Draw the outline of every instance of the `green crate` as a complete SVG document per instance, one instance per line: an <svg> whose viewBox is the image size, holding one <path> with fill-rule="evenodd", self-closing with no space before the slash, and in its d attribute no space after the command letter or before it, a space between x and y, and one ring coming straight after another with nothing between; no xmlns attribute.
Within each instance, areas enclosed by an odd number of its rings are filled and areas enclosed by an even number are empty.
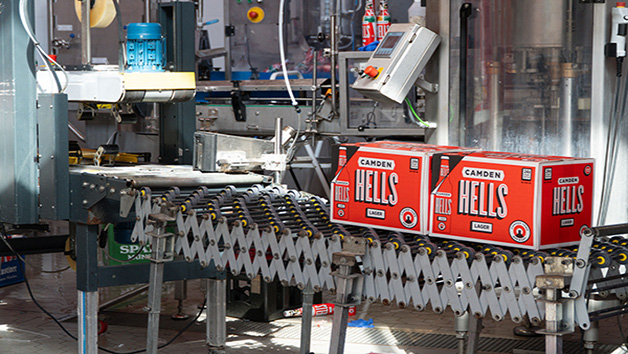
<svg viewBox="0 0 628 354"><path fill-rule="evenodd" d="M111 258L125 261L132 257L136 254L141 246L138 244L121 244L116 242L114 236L114 227L110 227L108 231L108 251ZM103 257L105 265L136 264L150 262L148 258L151 256L151 250L149 245L145 245L142 251L136 258L129 262L123 263L113 260L105 256Z"/></svg>

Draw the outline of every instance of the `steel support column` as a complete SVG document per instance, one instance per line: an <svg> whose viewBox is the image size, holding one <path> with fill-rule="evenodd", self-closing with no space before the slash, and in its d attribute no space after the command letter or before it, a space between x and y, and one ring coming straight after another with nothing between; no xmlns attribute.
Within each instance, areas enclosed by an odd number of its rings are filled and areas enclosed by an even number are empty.
<svg viewBox="0 0 628 354"><path fill-rule="evenodd" d="M206 326L206 339L208 347L210 353L220 354L224 353L226 341L226 278L220 279L207 279Z"/></svg>
<svg viewBox="0 0 628 354"><path fill-rule="evenodd" d="M97 246L98 226L94 225L76 224L71 224L71 231L74 235L76 240L77 274L78 303L77 307L78 319L78 350L79 354L97 354L98 350L97 346L98 324L97 316L98 312L98 261Z"/></svg>

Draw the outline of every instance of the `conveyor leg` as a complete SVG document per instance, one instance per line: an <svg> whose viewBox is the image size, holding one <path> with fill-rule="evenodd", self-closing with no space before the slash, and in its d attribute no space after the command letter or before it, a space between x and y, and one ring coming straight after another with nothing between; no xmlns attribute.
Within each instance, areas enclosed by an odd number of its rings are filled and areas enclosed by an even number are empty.
<svg viewBox="0 0 628 354"><path fill-rule="evenodd" d="M226 342L226 279L207 279L207 308L206 313L207 317L206 324L206 339L210 354L211 353L219 354L224 353Z"/></svg>
<svg viewBox="0 0 628 354"><path fill-rule="evenodd" d="M474 316L469 316L469 329L467 347L467 354L473 354L477 353L480 335L482 328L482 318L477 318Z"/></svg>
<svg viewBox="0 0 628 354"><path fill-rule="evenodd" d="M79 354L98 354L98 304L99 300L98 295L98 251L97 246L98 226L70 223L70 229L75 238L77 265L77 291L78 299L77 303L78 323L78 349Z"/></svg>
<svg viewBox="0 0 628 354"><path fill-rule="evenodd" d="M85 292L78 290L78 334L79 354L98 354L98 299L99 301L98 291Z"/></svg>
<svg viewBox="0 0 628 354"><path fill-rule="evenodd" d="M177 320L183 320L189 318L188 314L183 313L183 303L185 299L186 301L187 295L187 281L185 280L175 281L174 299L178 301L177 313L172 315L172 319Z"/></svg>
<svg viewBox="0 0 628 354"><path fill-rule="evenodd" d="M594 354L595 345L599 338L599 321L593 321L590 324L590 328L584 331L583 339L585 352L587 354Z"/></svg>
<svg viewBox="0 0 628 354"><path fill-rule="evenodd" d="M163 279L163 272L164 264L162 263L151 262L150 269L148 300L147 310L149 310L147 332L147 353L152 354L156 354L158 349L159 320L161 305L161 298ZM153 256L159 249L153 243Z"/></svg>
<svg viewBox="0 0 628 354"><path fill-rule="evenodd" d="M311 338L311 334L313 311L313 302L314 292L310 281L307 285L302 293L303 297L303 302L302 306L303 310L302 314L301 331L300 354L310 354Z"/></svg>
<svg viewBox="0 0 628 354"><path fill-rule="evenodd" d="M350 277L352 270L352 266L344 265L339 265L336 276L336 305L333 320L330 348L329 353L332 354L340 354L344 353L344 349L346 334L349 308L343 305L349 303L351 292L352 294L353 281Z"/></svg>
<svg viewBox="0 0 628 354"><path fill-rule="evenodd" d="M545 352L548 354L563 354L563 343L560 325L561 325L562 309L562 305L560 302L560 295L556 293L561 290L551 289L545 289L546 293L545 302L546 315L545 320L546 320L545 337L546 348Z"/></svg>
<svg viewBox="0 0 628 354"><path fill-rule="evenodd" d="M149 233L151 240L151 259L149 278L149 285L147 309L149 312L147 330L147 347L146 352L149 354L157 354L158 348L159 323L160 317L162 288L163 282L164 262L173 260L174 254L174 234L166 232L166 227L169 222L174 221L174 217L161 213L149 215L149 222L155 224L155 231Z"/></svg>
<svg viewBox="0 0 628 354"><path fill-rule="evenodd" d="M460 316L455 316L454 328L456 333L456 337L458 340L458 354L465 354L465 344L467 336L469 329L469 314L467 310Z"/></svg>
<svg viewBox="0 0 628 354"><path fill-rule="evenodd" d="M360 264L359 260L365 251L365 243L363 239L355 239L351 237L344 240L343 251L334 253L332 257L332 262L337 266L337 270L332 273L336 282L336 296L335 307L329 354L340 354L344 353L344 349L349 311L349 307L359 304L362 296L361 292L363 284L363 276L361 272L353 268Z"/></svg>

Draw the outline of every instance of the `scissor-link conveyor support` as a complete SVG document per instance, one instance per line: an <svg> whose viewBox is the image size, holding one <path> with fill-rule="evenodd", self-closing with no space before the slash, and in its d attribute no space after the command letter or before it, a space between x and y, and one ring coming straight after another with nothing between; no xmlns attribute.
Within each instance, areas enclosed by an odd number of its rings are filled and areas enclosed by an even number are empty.
<svg viewBox="0 0 628 354"><path fill-rule="evenodd" d="M626 299L628 295L624 272L628 263L628 239L594 240L596 235L602 236L628 231L628 227L612 227L585 229L579 249L558 249L545 252L522 251L516 256L509 250L483 245L476 247L452 241L433 239L428 237L331 223L326 202L317 197L279 188L254 186L243 192L231 187L211 196L207 189L199 188L187 196L176 187L154 197L148 189L141 191L135 200L136 224L131 237L143 244L151 242L148 235L155 227L147 222L149 215L159 212L164 202L180 206L175 216L175 252L190 262L197 259L204 268L212 262L218 271L228 270L233 274L245 274L251 279L260 274L265 281L279 280L284 286L295 284L303 290L309 282L315 292L325 289L346 295L358 293L369 302L380 301L385 304L396 302L399 307L413 307L422 312L430 303L433 312L442 313L450 306L456 316L462 316L467 310L474 319L482 319L490 311L493 319L499 321L509 316L515 322L520 322L527 315L533 325L539 325L544 319L557 320L561 315L558 306L562 307L562 321L553 333L579 326L584 330L591 328L586 299L592 293ZM573 274L565 277L564 284L569 291L559 304L561 291L544 283L537 283L537 277L546 275L542 262L551 255L567 257L573 268ZM340 264L333 278L331 266L336 254L345 251L349 239L360 239L366 244L358 274ZM596 318L628 312L628 308L607 307L590 314ZM353 290L339 289L347 285L346 276L358 278L362 285L352 284ZM554 304L551 317L547 319L546 306ZM347 299L338 298L339 304L347 304ZM541 296L551 301L543 303Z"/></svg>

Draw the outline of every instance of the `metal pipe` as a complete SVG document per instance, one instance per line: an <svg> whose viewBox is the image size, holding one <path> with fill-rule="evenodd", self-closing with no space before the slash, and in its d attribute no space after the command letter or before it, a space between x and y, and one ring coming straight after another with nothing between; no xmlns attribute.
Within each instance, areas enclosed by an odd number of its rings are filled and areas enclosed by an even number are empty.
<svg viewBox="0 0 628 354"><path fill-rule="evenodd" d="M90 20L90 11L91 9L89 0L83 0L81 6L81 45L81 50L82 64L87 65L91 64L92 57L91 56L91 43Z"/></svg>
<svg viewBox="0 0 628 354"><path fill-rule="evenodd" d="M318 84L317 75L317 65L318 51L314 49L313 53L314 57L313 61L312 82L312 89L313 87L312 96L312 105L310 119L314 125L318 122L317 115L316 110L317 112L317 82Z"/></svg>
<svg viewBox="0 0 628 354"><path fill-rule="evenodd" d="M86 142L86 138L84 136L72 123L68 123L68 127L72 133L73 132L81 141Z"/></svg>
<svg viewBox="0 0 628 354"><path fill-rule="evenodd" d="M150 4L151 0L144 0L145 4L145 22L150 22L151 15L150 12Z"/></svg>
<svg viewBox="0 0 628 354"><path fill-rule="evenodd" d="M337 22L338 18L335 10L331 17L331 56L330 60L331 66L331 87L332 95L331 99L332 105L332 116L336 117L338 113L337 110L337 74L336 69L338 56L338 42L337 44L338 27Z"/></svg>
<svg viewBox="0 0 628 354"><path fill-rule="evenodd" d="M55 48L51 45L54 38L54 11L53 0L49 0L47 1L48 13L48 52L50 53L57 54L58 50L59 49Z"/></svg>
<svg viewBox="0 0 628 354"><path fill-rule="evenodd" d="M499 104L500 82L499 77L500 67L500 63L496 61L489 61L487 64L487 72L489 76L489 107L490 111L489 126L489 145L493 151L499 151L501 146L501 132L502 122L499 118L500 109Z"/></svg>
<svg viewBox="0 0 628 354"><path fill-rule="evenodd" d="M560 82L561 95L559 115L561 143L562 147L562 154L566 156L573 156L574 151L573 147L574 131L574 120L577 109L576 78L576 74L573 63L563 63L561 66L561 84Z"/></svg>
<svg viewBox="0 0 628 354"><path fill-rule="evenodd" d="M588 228L583 230L583 235L591 236L595 237L608 236L628 233L628 223L620 224L600 226L596 227Z"/></svg>
<svg viewBox="0 0 628 354"><path fill-rule="evenodd" d="M274 154L277 155L283 154L282 153L283 142L282 135L283 118L277 117L275 121L275 129L274 150ZM281 183L282 175L281 171L275 171L274 176L275 174L275 183Z"/></svg>

